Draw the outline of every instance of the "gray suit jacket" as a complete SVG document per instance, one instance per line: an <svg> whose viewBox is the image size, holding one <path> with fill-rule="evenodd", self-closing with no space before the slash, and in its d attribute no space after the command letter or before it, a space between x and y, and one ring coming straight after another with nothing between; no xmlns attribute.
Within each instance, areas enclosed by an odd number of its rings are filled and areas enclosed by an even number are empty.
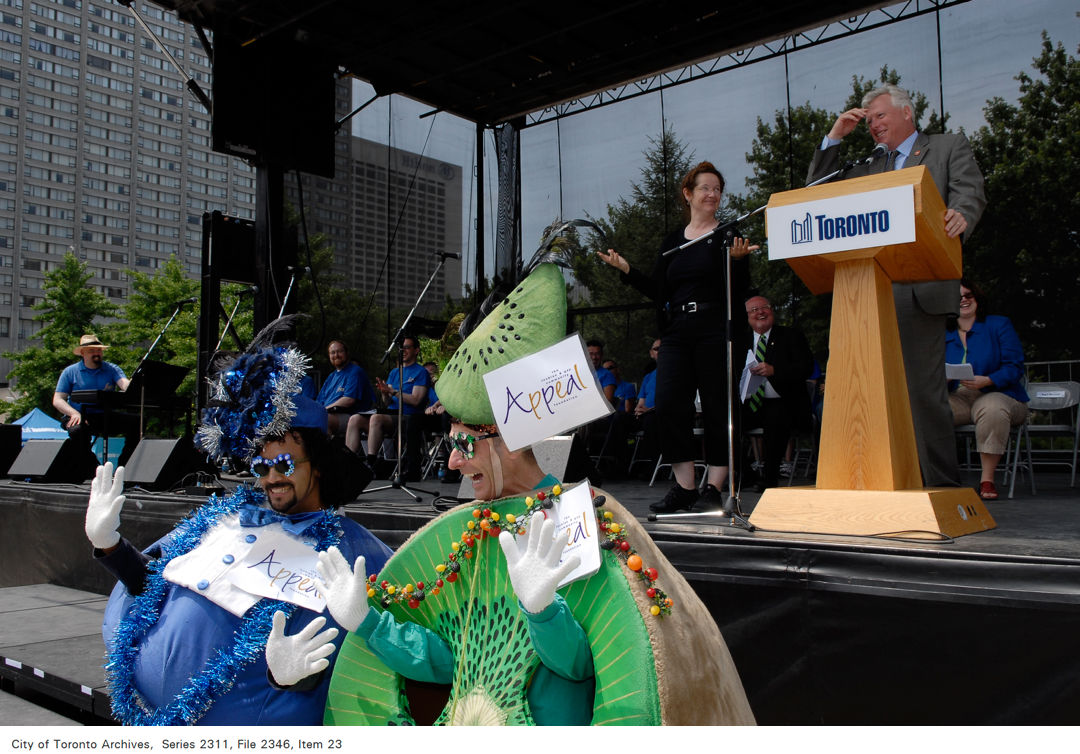
<svg viewBox="0 0 1080 754"><path fill-rule="evenodd" d="M922 165L927 167L948 208L958 210L967 221L968 226L961 240L966 241L981 217L986 204L983 177L976 163L969 142L963 134L948 133L928 135L920 132L917 136L910 154L904 164L904 168ZM959 289L956 281L935 281L913 285L913 294L921 309L931 314L957 313L959 298ZM807 182L818 179L839 168L839 144L824 150L816 150L808 172ZM857 177L884 171L885 157L878 157L868 165L858 165L851 169L845 177Z"/></svg>

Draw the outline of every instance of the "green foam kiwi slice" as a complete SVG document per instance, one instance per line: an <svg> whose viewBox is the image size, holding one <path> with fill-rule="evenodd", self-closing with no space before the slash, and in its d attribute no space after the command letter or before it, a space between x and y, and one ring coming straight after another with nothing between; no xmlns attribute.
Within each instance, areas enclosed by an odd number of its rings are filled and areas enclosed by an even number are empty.
<svg viewBox="0 0 1080 754"><path fill-rule="evenodd" d="M505 567L505 558L495 537L478 538L473 557L463 562L457 581L445 584L438 595L428 595L416 609L399 602L387 608L400 621L411 621L434 631L447 642L460 662L447 701L435 720L437 724L490 721L511 724L532 724L525 695L526 686L538 662ZM662 722L655 657L644 617L630 590L643 588L629 579L617 555L605 550L599 573L558 590L587 634L592 652L596 682L592 720L594 725L656 725ZM409 683L381 662L358 636L350 634L340 650L330 686L324 723L340 725L414 725L411 707L423 690L414 691ZM412 536L392 557L377 578L397 585L424 581L428 592L437 577L435 566L443 561L472 518L472 505L468 504L441 515ZM526 508L523 496L490 503L488 507L500 513L520 515Z"/></svg>
<svg viewBox="0 0 1080 754"><path fill-rule="evenodd" d="M565 282L560 268L551 263L540 265L515 287L513 291L481 321L477 327L461 344L443 370L438 386L438 396L451 415L471 424L495 424L483 378L484 374L556 343L566 336L566 305Z"/></svg>

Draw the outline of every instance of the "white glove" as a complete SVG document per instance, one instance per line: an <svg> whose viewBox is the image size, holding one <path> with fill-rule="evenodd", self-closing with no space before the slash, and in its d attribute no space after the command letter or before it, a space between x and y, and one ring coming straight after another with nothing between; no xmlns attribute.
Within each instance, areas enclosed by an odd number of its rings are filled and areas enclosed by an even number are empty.
<svg viewBox="0 0 1080 754"><path fill-rule="evenodd" d="M325 617L319 616L314 619L297 634L290 636L283 635L287 616L280 610L275 612L272 621L272 629L268 637L265 650L267 665L274 682L283 687L292 686L307 677L325 670L329 665L327 658L336 650L332 642L338 634L338 629L333 627L318 633L326 623Z"/></svg>
<svg viewBox="0 0 1080 754"><path fill-rule="evenodd" d="M91 487L91 492L85 518L85 532L92 545L99 549L108 549L118 544L120 540L118 530L120 523L120 511L126 499L123 493L124 467L117 468L114 478L112 462L108 462L102 466L98 466Z"/></svg>
<svg viewBox="0 0 1080 754"><path fill-rule="evenodd" d="M337 546L330 548L324 552L319 552L316 568L319 578L320 587L327 604L327 610L337 623L349 632L355 632L369 611L367 591L368 587L365 557L359 556L352 570Z"/></svg>
<svg viewBox="0 0 1080 754"><path fill-rule="evenodd" d="M525 610L530 613L539 613L553 602L556 589L560 581L580 564L580 556L573 555L560 565L559 560L566 544L565 537L556 535L554 520L549 518L540 527L534 519L529 529L525 553L519 553L517 542L509 532L504 531L500 534L499 541L507 561L507 567L512 587Z"/></svg>

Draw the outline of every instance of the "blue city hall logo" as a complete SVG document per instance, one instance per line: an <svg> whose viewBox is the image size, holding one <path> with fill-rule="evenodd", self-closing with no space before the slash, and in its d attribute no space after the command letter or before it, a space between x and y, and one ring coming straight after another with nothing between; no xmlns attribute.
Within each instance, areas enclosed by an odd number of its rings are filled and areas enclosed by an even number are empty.
<svg viewBox="0 0 1080 754"><path fill-rule="evenodd" d="M803 220L793 220L791 224L791 241L793 245L813 242L815 225L817 230L817 239L822 240L860 236L887 232L891 226L888 209L875 212L868 212L838 217L829 217L825 215L811 215L807 212Z"/></svg>

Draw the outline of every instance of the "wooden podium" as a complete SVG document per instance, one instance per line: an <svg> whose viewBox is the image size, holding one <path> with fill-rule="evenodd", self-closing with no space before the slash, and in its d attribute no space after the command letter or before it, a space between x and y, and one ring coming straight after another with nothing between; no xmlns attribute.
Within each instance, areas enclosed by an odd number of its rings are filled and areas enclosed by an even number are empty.
<svg viewBox="0 0 1080 754"><path fill-rule="evenodd" d="M830 241L816 240L818 248L844 244L850 250L784 258L815 295L833 290L828 379L821 433L816 487L767 488L754 510L750 521L761 529L857 535L893 534L914 537L957 536L991 529L996 526L982 501L972 488L923 488L915 440L891 283L961 278L960 240L947 238L943 225L945 206L929 172L921 166L772 195L768 207L770 215L806 217L803 223L792 222L792 244L807 244L807 236L832 234ZM875 197L881 189L895 189L889 196L900 197L908 218L914 220L914 241L850 249L853 244L874 243L880 235L872 230L880 225L872 211L832 218L813 213L823 206ZM770 226L770 256L773 234L782 229ZM889 226L888 215L880 215L882 225ZM905 202L913 200L914 218Z"/></svg>

